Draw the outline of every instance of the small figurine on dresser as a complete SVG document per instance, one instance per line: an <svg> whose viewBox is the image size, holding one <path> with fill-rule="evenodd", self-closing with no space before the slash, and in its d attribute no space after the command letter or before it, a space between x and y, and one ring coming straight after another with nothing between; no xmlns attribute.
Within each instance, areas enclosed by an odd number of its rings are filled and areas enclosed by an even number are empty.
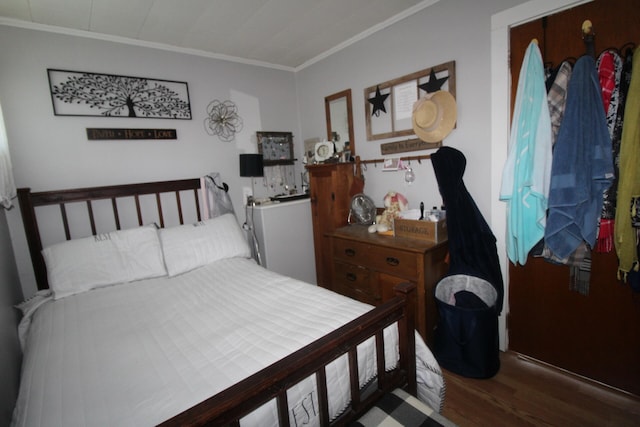
<svg viewBox="0 0 640 427"><path fill-rule="evenodd" d="M393 226L393 220L401 215L399 213L408 209L408 202L405 196L399 193L391 191L384 196L384 205L385 209L382 214L378 224L387 227L387 230L392 230Z"/></svg>

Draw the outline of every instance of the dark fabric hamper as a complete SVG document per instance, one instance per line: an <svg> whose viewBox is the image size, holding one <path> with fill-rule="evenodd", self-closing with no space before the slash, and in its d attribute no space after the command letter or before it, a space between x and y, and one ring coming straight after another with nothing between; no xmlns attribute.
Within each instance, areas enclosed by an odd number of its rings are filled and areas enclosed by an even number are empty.
<svg viewBox="0 0 640 427"><path fill-rule="evenodd" d="M496 304L497 292L489 282L476 277L465 275L454 275L446 277L437 284L435 291L436 304L440 316L434 335L433 352L443 368L469 378L490 378L498 372L500 365L499 353L498 316Z"/></svg>
<svg viewBox="0 0 640 427"><path fill-rule="evenodd" d="M463 376L475 378L488 378L494 376L500 368L499 349L498 319L503 307L504 288L495 237L464 184L463 177L466 165L466 158L459 150L444 146L430 156L438 185L446 210L450 259L450 267L446 276L439 282L434 291L439 316L434 332L433 353L443 368Z"/></svg>

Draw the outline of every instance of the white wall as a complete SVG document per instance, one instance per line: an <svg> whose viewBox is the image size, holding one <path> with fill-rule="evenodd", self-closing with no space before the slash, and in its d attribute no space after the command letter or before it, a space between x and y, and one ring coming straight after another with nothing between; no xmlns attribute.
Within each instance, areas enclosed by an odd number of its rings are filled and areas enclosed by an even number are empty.
<svg viewBox="0 0 640 427"><path fill-rule="evenodd" d="M356 151L362 159L381 158L380 143L404 139L400 138L379 141L366 141L364 88L453 60L456 62L456 84L458 115L457 126L443 143L463 151L468 162L465 178L466 185L482 211L488 217L491 209L490 192L491 178L489 161L491 134L491 94L490 27L492 14L519 3L523 0L493 0L489 1L448 0L440 1L405 19L356 43L345 49L298 72L296 76L303 138L326 135L324 120L318 120L324 113L323 97L347 88L352 88ZM393 190L406 194L412 207L418 207L420 200L428 207L442 205L431 163L424 160L421 165L414 161L411 165L417 180L411 185L404 183L404 172L382 172L370 165L365 175L366 181L365 191L380 207L386 191ZM393 156L426 154L434 150L402 153Z"/></svg>
<svg viewBox="0 0 640 427"><path fill-rule="evenodd" d="M250 186L250 179L239 177L239 152L257 152L255 131L293 131L297 143L299 134L294 72L162 50L21 28L0 25L0 98L4 113L16 183L17 187L31 187L34 191L170 179L198 177L212 171L218 171L231 188L232 199L239 218L243 219L242 186ZM48 84L47 68L86 71L188 82L193 120L178 120L54 116ZM235 101L244 122L244 128L234 142L224 142L206 133L203 124L208 103L214 99ZM178 139L163 141L87 141L86 132L87 127L122 128L169 128L177 130ZM25 297L34 292L35 286L19 212L17 208L7 214ZM259 184L256 189L257 196L265 189Z"/></svg>

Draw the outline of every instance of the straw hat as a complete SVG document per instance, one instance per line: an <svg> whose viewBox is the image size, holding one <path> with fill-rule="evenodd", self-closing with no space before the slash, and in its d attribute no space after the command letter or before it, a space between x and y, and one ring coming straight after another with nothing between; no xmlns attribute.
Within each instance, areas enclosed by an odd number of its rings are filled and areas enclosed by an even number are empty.
<svg viewBox="0 0 640 427"><path fill-rule="evenodd" d="M447 91L439 90L419 99L413 106L412 123L415 134L422 140L426 142L437 142L441 141L451 132L455 125L457 117L456 104L455 98Z"/></svg>

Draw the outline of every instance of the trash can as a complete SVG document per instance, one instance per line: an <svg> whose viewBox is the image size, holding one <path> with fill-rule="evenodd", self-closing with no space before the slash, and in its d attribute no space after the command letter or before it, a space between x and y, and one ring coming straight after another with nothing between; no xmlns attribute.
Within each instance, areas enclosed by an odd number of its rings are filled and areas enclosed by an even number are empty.
<svg viewBox="0 0 640 427"><path fill-rule="evenodd" d="M444 368L459 375L472 378L491 378L498 372L500 365L499 353L498 314L497 306L498 292L492 284L480 278L463 274L454 274L444 278L436 285L435 294L439 317L434 333L434 341L433 352L440 365Z"/></svg>

